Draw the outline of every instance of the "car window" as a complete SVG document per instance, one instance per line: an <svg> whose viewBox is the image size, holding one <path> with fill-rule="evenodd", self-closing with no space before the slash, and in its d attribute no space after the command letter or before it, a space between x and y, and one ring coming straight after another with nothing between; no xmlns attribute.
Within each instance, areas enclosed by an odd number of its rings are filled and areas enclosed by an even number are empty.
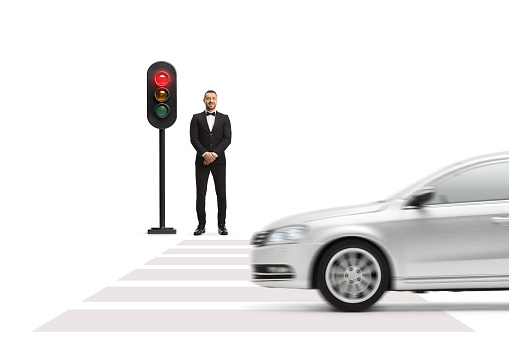
<svg viewBox="0 0 509 339"><path fill-rule="evenodd" d="M447 179L435 185L436 191L435 197L427 203L431 205L452 203L485 201L504 200L509 200L509 162L499 162L481 166L465 171Z"/></svg>

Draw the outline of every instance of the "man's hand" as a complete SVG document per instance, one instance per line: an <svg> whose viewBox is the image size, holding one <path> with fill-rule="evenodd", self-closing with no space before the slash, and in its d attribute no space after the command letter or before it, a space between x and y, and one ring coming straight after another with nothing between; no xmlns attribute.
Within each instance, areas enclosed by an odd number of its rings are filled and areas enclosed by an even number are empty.
<svg viewBox="0 0 509 339"><path fill-rule="evenodd" d="M206 154L205 152L204 159L205 159L203 163L205 164L203 165L208 165L214 161L215 161L216 157L215 156L212 152L207 152Z"/></svg>

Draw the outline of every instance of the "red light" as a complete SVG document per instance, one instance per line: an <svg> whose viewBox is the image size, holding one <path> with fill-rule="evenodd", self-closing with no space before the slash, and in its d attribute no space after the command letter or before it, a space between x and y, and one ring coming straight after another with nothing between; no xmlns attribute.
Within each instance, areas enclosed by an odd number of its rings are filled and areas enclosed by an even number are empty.
<svg viewBox="0 0 509 339"><path fill-rule="evenodd" d="M158 86L166 86L169 82L169 74L163 71L159 71L156 75L155 77L155 81Z"/></svg>

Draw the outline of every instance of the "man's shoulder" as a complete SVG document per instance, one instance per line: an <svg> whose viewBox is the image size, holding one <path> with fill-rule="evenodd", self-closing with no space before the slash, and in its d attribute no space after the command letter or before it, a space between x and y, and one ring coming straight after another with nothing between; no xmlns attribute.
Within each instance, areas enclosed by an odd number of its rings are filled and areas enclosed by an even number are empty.
<svg viewBox="0 0 509 339"><path fill-rule="evenodd" d="M201 113L197 113L192 116L192 122L194 119L198 119L200 115L201 115L205 112L199 112Z"/></svg>
<svg viewBox="0 0 509 339"><path fill-rule="evenodd" d="M223 116L228 117L228 115L223 113L221 113L218 111L216 111L217 115L219 115Z"/></svg>

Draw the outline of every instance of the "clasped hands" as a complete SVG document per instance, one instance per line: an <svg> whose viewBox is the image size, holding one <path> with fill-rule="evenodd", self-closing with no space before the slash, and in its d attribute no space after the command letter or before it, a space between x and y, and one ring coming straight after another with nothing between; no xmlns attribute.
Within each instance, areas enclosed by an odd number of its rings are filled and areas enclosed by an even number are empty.
<svg viewBox="0 0 509 339"><path fill-rule="evenodd" d="M203 164L205 165L209 165L210 164L214 161L216 160L216 156L212 152L208 152L204 154L204 160Z"/></svg>

